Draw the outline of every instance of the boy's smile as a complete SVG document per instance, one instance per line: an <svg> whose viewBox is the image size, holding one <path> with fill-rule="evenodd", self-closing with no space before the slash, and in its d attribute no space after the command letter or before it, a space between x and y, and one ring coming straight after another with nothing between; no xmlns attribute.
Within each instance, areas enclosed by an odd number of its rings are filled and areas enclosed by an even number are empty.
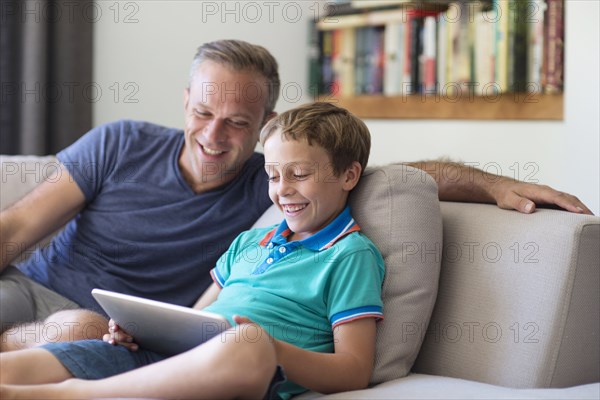
<svg viewBox="0 0 600 400"><path fill-rule="evenodd" d="M269 195L274 204L283 212L289 227L294 233L289 240L301 240L313 235L333 221L345 207L348 193L355 185L360 175L360 165L356 163L338 176L335 176L329 155L323 148L317 145L309 145L305 138L299 141L283 138L280 133L276 132L264 143L265 163L265 168L269 178Z"/></svg>

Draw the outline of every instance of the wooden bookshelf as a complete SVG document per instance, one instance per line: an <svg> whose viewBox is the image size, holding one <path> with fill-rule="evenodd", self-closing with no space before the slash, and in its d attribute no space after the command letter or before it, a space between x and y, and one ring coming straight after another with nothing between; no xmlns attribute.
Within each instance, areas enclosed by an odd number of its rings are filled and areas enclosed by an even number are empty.
<svg viewBox="0 0 600 400"><path fill-rule="evenodd" d="M563 94L540 94L506 93L495 97L466 96L459 98L444 98L440 96L426 95L412 95L393 97L388 97L380 95L365 95L350 97L321 96L318 100L330 102L347 109L360 118L375 119L454 119L477 120L564 120Z"/></svg>

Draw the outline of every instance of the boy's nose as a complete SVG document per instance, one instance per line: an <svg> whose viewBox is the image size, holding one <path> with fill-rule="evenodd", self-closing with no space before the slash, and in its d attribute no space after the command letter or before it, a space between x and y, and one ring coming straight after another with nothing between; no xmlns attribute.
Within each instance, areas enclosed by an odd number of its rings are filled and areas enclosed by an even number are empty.
<svg viewBox="0 0 600 400"><path fill-rule="evenodd" d="M285 177L281 176L283 177L279 180L279 186L278 184L277 192L278 196L283 197L293 194L294 189L293 188L293 183L290 179L289 177Z"/></svg>

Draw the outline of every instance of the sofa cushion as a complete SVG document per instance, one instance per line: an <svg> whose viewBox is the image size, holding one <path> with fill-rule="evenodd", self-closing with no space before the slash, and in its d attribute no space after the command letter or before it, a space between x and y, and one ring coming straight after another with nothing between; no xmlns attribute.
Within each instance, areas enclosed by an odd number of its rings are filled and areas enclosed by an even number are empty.
<svg viewBox="0 0 600 400"><path fill-rule="evenodd" d="M362 230L378 247L384 258L386 270L382 293L384 308L384 320L378 324L375 367L371 379L371 385L399 378L408 374L418 353L436 299L442 247L442 222L436 184L430 176L420 170L402 165L390 165L384 167L368 168L349 198L352 212ZM281 215L273 205L254 226L263 226L280 221Z"/></svg>

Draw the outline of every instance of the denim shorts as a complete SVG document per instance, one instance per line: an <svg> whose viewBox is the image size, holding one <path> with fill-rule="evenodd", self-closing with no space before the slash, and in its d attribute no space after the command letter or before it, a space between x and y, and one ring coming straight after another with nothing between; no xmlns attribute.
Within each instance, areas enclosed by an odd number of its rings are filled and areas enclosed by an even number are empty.
<svg viewBox="0 0 600 400"><path fill-rule="evenodd" d="M117 346L98 340L86 340L84 341L50 343L40 347L54 355L75 378L93 380L106 378L164 360L167 356L147 350L141 348L134 352L122 346ZM282 367L278 366L266 394L265 399L271 400L280 399L277 390L286 380Z"/></svg>
<svg viewBox="0 0 600 400"><path fill-rule="evenodd" d="M133 352L122 346L117 346L109 344L100 340L83 340L85 341L67 342L60 342L47 344L39 347L52 353L75 378L90 380L102 379L126 372L163 360L167 358L167 356L143 349Z"/></svg>

